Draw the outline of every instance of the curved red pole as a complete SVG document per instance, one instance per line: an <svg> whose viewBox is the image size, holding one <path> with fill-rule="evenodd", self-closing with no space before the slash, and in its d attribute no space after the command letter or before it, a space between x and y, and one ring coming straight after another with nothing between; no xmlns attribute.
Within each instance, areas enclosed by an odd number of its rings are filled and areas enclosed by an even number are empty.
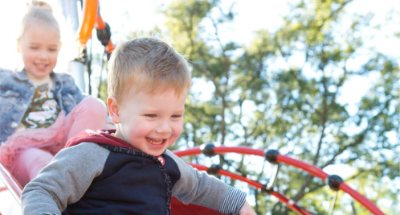
<svg viewBox="0 0 400 215"><path fill-rule="evenodd" d="M347 193L359 202L371 212L376 215L384 215L384 213L378 208L369 200L364 196L360 194L356 191L354 190L346 184L345 183L341 183L339 186L339 189L342 190Z"/></svg>
<svg viewBox="0 0 400 215"><path fill-rule="evenodd" d="M277 158L277 162L281 162L301 169L311 174L324 180L329 176L321 169L315 166L306 163L302 161L291 158L287 156L278 154ZM376 215L385 215L376 205L343 182L342 182L338 188L347 193L360 203L367 209L371 212ZM215 154L235 152L235 153L264 156L264 150L258 149L253 149L249 147L242 146L238 147L215 146L214 149ZM197 147L192 149L181 151L177 150L173 152L180 157L201 154L202 152L200 148L201 147Z"/></svg>
<svg viewBox="0 0 400 215"><path fill-rule="evenodd" d="M299 160L294 159L284 155L279 154L277 157L277 161L283 163L299 168L309 173L322 179L323 180L325 180L329 175L319 168L315 166L309 164Z"/></svg>
<svg viewBox="0 0 400 215"><path fill-rule="evenodd" d="M250 155L264 156L264 151L259 149L255 149L248 147L242 146L236 147L218 146L220 147L215 147L214 150L215 154L232 153L236 153ZM190 149L184 150L176 150L172 152L178 156L178 157L191 156L202 154L202 151L200 147L195 147Z"/></svg>
<svg viewBox="0 0 400 215"><path fill-rule="evenodd" d="M276 197L283 203L293 210L298 214L303 215L309 215L311 214L307 211L298 206L296 202L290 199L289 199L283 194L273 191L270 194ZM247 178L230 172L225 170L219 170L218 174L220 175L227 176L233 179L239 180L245 182L254 187L260 189L264 186L263 185L257 182ZM186 164L190 165L199 170L206 171L208 170L208 167L198 164L188 163Z"/></svg>
<svg viewBox="0 0 400 215"><path fill-rule="evenodd" d="M192 156L197 155L202 153L201 149L199 148L201 147L196 147L192 148L184 150L174 150L173 153L179 157Z"/></svg>
<svg viewBox="0 0 400 215"><path fill-rule="evenodd" d="M277 157L277 161L302 169L307 172L324 180L328 177L328 174L324 172L319 168L314 166L295 159L293 159L284 155L279 154ZM376 215L384 215L384 213L373 203L365 197L354 190L350 187L344 182L343 182L339 185L339 189L347 193L360 203L371 212Z"/></svg>
<svg viewBox="0 0 400 215"><path fill-rule="evenodd" d="M245 182L254 187L262 189L261 188L264 186L257 182L242 176L232 173L228 171L224 170L220 169L222 170L219 170L219 174L222 175ZM199 164L187 163L188 164L199 170L206 171L208 170L208 167Z"/></svg>

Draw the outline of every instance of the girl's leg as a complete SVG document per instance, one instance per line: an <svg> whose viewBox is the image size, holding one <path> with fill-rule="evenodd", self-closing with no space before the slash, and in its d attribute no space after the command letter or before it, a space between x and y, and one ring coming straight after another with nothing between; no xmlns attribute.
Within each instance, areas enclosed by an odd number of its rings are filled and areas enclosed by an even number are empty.
<svg viewBox="0 0 400 215"><path fill-rule="evenodd" d="M96 98L88 96L81 101L63 120L64 124L60 127L56 126L55 131L49 131L43 130L44 132L37 134L31 134L26 136L36 135L31 138L26 138L22 135L23 142L19 137L13 141L19 144L25 143L29 143L33 146L26 149L22 149L15 158L12 169L12 173L22 186L25 186L29 181L37 176L41 169L45 167L52 159L54 154L60 150L70 138L87 129L95 130L105 128L107 114L105 104L100 100ZM62 135L64 140L59 140L58 135L60 131ZM35 130L29 130L33 132ZM39 138L45 136L45 138Z"/></svg>
<svg viewBox="0 0 400 215"><path fill-rule="evenodd" d="M100 129L104 129L106 124L107 116L107 112L105 104L100 100L90 96L86 96L66 117L64 128L64 133L67 138L66 141L83 131L87 129L95 130Z"/></svg>
<svg viewBox="0 0 400 215"><path fill-rule="evenodd" d="M53 156L52 154L46 151L40 149L34 148L29 148L21 152L15 159L14 170L13 168L12 174L23 187L31 180L36 177L41 170L52 160Z"/></svg>

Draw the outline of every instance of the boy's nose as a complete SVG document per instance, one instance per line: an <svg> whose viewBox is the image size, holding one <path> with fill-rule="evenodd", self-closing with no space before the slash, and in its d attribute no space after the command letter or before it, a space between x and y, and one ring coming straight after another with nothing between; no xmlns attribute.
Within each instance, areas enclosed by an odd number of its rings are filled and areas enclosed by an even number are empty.
<svg viewBox="0 0 400 215"><path fill-rule="evenodd" d="M168 122L160 122L156 129L156 132L159 133L171 133L172 131L172 129Z"/></svg>

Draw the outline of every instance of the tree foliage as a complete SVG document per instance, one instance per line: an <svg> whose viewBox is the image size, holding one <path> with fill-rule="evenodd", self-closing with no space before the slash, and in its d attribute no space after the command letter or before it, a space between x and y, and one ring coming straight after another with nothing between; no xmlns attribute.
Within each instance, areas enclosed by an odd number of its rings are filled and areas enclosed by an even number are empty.
<svg viewBox="0 0 400 215"><path fill-rule="evenodd" d="M184 131L176 147L191 147L211 142L221 145L249 146L262 149L277 149L281 153L322 168L337 164L346 164L356 169L355 173L346 179L346 183L370 199L387 214L399 214L399 209L392 206L400 204L399 188L391 185L399 180L399 142L400 71L397 60L365 45L365 33L370 27L373 14L359 15L347 12L346 7L353 2L349 0L302 0L293 5L290 12L283 17L283 25L275 30L259 29L252 40L245 44L223 40L223 26L235 20L234 5L227 8L218 0L176 0L161 10L166 18L164 35L168 36L173 46L189 60L195 85L203 82L202 87L212 88L212 96L205 99L200 92L191 92L186 107ZM304 207L322 214L329 213L331 200L334 194L323 181L297 169L282 165L275 190L283 193ZM251 176L255 180L262 182L269 181L263 171L263 160L251 166L244 156L221 155L216 159L223 168ZM260 191L249 188L258 214L287 214L292 212L273 197L262 195ZM354 210L359 214L369 214L359 203L352 204L348 196L339 193L339 200L335 208L338 213L349 214ZM345 101L346 96L353 93L348 91L350 85L369 86L358 102ZM192 158L198 162L205 162L206 157ZM228 183L235 185L235 181L224 179Z"/></svg>

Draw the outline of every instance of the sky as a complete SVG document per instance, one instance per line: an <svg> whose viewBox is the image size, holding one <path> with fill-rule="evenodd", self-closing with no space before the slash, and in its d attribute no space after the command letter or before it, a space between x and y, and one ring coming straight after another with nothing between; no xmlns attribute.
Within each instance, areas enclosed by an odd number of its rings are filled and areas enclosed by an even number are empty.
<svg viewBox="0 0 400 215"><path fill-rule="evenodd" d="M162 4L168 4L172 0L148 0L144 1L134 0L100 0L100 12L104 20L110 25L112 32L112 40L118 42L132 30L139 30L147 31L151 29L156 25L161 26L164 20L162 15L156 13L157 7ZM247 0L236 2L236 8L240 8L240 12L235 22L235 30L240 31L240 34L230 34L230 39L245 42L251 39L253 31L268 26L278 26L279 22L278 15L288 11L287 0L278 1L264 0L266 1L256 0ZM16 50L16 39L19 27L19 22L26 10L26 5L27 0L0 0L0 32L8 32L0 34L0 67L11 68L16 68L21 64L20 57ZM98 47L102 48L100 43L94 39L94 47ZM224 4L234 2L231 0L227 0ZM58 0L47 0L50 2L58 2Z"/></svg>
<svg viewBox="0 0 400 215"><path fill-rule="evenodd" d="M104 21L110 25L112 33L112 41L116 43L120 42L128 33L134 30L141 31L147 31L151 29L156 25L161 26L164 21L163 16L155 12L161 3L168 4L173 0L100 0L100 12ZM280 17L289 12L288 2L294 2L287 0L237 0L234 9L238 13L233 24L223 33L222 37L226 40L232 40L245 44L251 40L255 30L262 29L275 29L283 22ZM21 19L26 10L26 4L27 0L0 0L0 68L16 69L21 67L21 57L16 50L16 39ZM400 0L356 0L348 6L348 10L359 13L366 13L372 11L377 13L379 19L383 19L391 9L400 8ZM400 39L386 38L383 33L380 37L370 42L370 46L396 57L400 57ZM352 92L343 97L343 102L350 101L357 102L364 93L368 89L368 85L360 85L360 80L355 80L359 83L355 85L349 84L344 87L347 92ZM96 38L93 42L93 50L99 52L103 49L101 45ZM62 71L66 69L65 63L61 59L55 70ZM396 26L393 26L388 30L400 32L400 23ZM344 166L339 166L331 170L327 167L326 172L335 172ZM223 5L229 5L234 0L222 0ZM58 5L58 0L47 0L54 5ZM342 177L346 177L346 171L340 171ZM64 49L70 44L66 41L64 41ZM351 174L352 170L350 168L347 174ZM62 52L59 57L63 57ZM207 89L203 87L202 90Z"/></svg>
<svg viewBox="0 0 400 215"><path fill-rule="evenodd" d="M136 0L100 0L100 12L104 20L111 26L112 34L112 41L119 42L132 30L147 31L153 28L155 25L162 26L164 19L162 15L156 13L157 7L162 4L168 5L173 0L148 0L144 1ZM295 2L292 0L282 0L278 1L270 0L223 0L223 5L227 6L236 1L234 9L237 13L235 20L225 34L222 34L223 39L237 41L245 44L251 40L254 31L262 28L273 29L278 27L282 22L281 17L289 12L288 2ZM0 0L0 67L13 69L19 67L21 63L20 57L16 50L16 39L19 28L20 20L26 10L26 3L29 0ZM348 6L348 10L360 13L365 13L372 11L383 17L387 14L390 9L396 8L400 8L400 1L396 0L383 0L379 1L369 0L356 0ZM371 46L377 46L386 53L399 56L399 52L392 47L400 47L400 41L389 41L383 37L379 40L374 42ZM100 50L103 48L96 38L93 42L93 49ZM58 6L59 0L48 0L53 6ZM393 26L398 28L400 33L400 26ZM60 16L60 13L55 13L56 16Z"/></svg>

